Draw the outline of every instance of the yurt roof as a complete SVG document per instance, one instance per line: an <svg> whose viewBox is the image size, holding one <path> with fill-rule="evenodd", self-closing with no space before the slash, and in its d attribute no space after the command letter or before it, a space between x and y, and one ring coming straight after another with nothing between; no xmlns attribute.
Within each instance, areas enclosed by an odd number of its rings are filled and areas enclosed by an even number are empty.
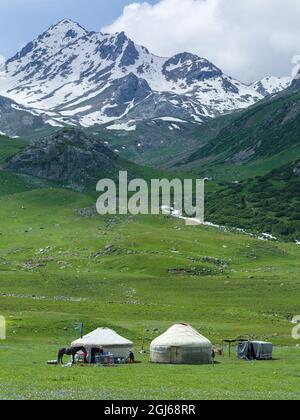
<svg viewBox="0 0 300 420"><path fill-rule="evenodd" d="M191 326L187 324L176 324L167 330L165 333L158 337L152 342L151 346L197 346L202 345L211 346L211 342L207 338L203 336L199 333Z"/></svg>
<svg viewBox="0 0 300 420"><path fill-rule="evenodd" d="M94 331L86 335L81 339L76 340L72 343L72 347L83 346L91 347L96 346L104 346L102 347L109 346L132 346L133 344L131 341L121 336L114 331L108 328L99 328Z"/></svg>

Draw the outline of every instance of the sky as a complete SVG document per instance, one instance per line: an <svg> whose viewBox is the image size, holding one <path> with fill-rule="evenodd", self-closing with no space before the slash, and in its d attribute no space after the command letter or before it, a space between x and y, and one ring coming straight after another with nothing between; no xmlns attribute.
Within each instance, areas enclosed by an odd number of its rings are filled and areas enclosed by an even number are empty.
<svg viewBox="0 0 300 420"><path fill-rule="evenodd" d="M287 76L291 74L293 66L300 62L300 2L296 0L148 0L142 1L120 0L0 0L0 55L9 57L52 24L64 18L70 18L78 22L87 29L108 32L118 32L123 30L136 42L145 46L152 52L158 55L168 56L185 51L192 52L208 59L228 74L242 81L249 83L268 75Z"/></svg>
<svg viewBox="0 0 300 420"><path fill-rule="evenodd" d="M53 24L65 18L70 18L90 30L99 31L102 27L111 23L122 14L123 8L132 2L129 0L0 0L0 55L10 57L28 42L35 38ZM148 0L149 4L154 4L157 0Z"/></svg>

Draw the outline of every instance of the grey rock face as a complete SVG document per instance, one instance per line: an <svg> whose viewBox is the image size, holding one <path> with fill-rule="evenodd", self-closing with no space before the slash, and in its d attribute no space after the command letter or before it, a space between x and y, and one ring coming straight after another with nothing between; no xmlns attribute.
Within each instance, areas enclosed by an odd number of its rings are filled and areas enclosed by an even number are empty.
<svg viewBox="0 0 300 420"><path fill-rule="evenodd" d="M259 81L256 86L256 88L257 92L261 94L261 95L265 97L266 96L268 96L268 93L265 88L262 82L260 81Z"/></svg>
<svg viewBox="0 0 300 420"><path fill-rule="evenodd" d="M73 117L73 122L79 124L78 118L84 117L85 115L89 115L91 109L98 110L102 110L103 119L108 118L113 119L117 119L128 113L131 110L143 108L147 99L148 98L153 96L152 90L146 81L137 77L132 73L118 80L113 81L107 89L91 99L87 99L84 103L86 110L77 114ZM76 111L76 105L68 109Z"/></svg>
<svg viewBox="0 0 300 420"><path fill-rule="evenodd" d="M138 102L147 98L152 92L150 87L146 81L142 79L137 78L132 72L130 75L116 82L115 85L116 86L114 98L116 103L120 105L134 101Z"/></svg>
<svg viewBox="0 0 300 420"><path fill-rule="evenodd" d="M296 89L296 90L300 89L300 70L292 82L292 86L291 84L292 89Z"/></svg>
<svg viewBox="0 0 300 420"><path fill-rule="evenodd" d="M188 53L182 53L176 55L168 60L163 67L163 74L166 76L167 80L176 82L179 80L186 80L187 84L191 85L196 82L214 78L219 77L223 75L222 71L216 67L206 59L199 58L198 56Z"/></svg>
<svg viewBox="0 0 300 420"><path fill-rule="evenodd" d="M128 44L121 59L120 66L128 67L126 66L134 65L136 61L137 61L139 57L139 53L136 48L134 43L130 40L129 40Z"/></svg>
<svg viewBox="0 0 300 420"><path fill-rule="evenodd" d="M44 126L44 121L42 117L33 114L28 110L24 107L20 106L13 101L7 98L0 96L0 131L5 134L11 136L19 136L28 132L34 129L40 128Z"/></svg>
<svg viewBox="0 0 300 420"><path fill-rule="evenodd" d="M117 158L115 154L96 138L88 135L77 129L64 129L51 136L40 140L31 145L10 160L8 164L8 169L20 173L30 175L55 181L75 181L81 178L87 179L96 174L101 174L109 172L114 166Z"/></svg>

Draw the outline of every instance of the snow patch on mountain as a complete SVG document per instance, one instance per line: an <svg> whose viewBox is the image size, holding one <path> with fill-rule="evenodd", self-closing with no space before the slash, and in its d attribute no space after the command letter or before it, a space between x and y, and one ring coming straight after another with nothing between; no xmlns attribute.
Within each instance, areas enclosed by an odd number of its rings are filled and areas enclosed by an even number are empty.
<svg viewBox="0 0 300 420"><path fill-rule="evenodd" d="M263 79L252 84L251 87L257 91L257 92L263 96L266 96L275 94L280 92L286 89L291 85L292 79L291 77L267 77Z"/></svg>
<svg viewBox="0 0 300 420"><path fill-rule="evenodd" d="M171 117L159 117L161 118L157 118L157 120L160 120L168 122L186 123L187 121L182 120L182 119Z"/></svg>
<svg viewBox="0 0 300 420"><path fill-rule="evenodd" d="M0 55L0 78L4 76L5 70L5 64L6 60L4 56Z"/></svg>
<svg viewBox="0 0 300 420"><path fill-rule="evenodd" d="M53 124L66 124L81 125L85 127L112 122L126 126L127 121L152 119L166 116L196 123L200 123L221 114L245 108L262 99L264 95L256 87L246 85L226 75L217 67L207 60L190 53L177 54L170 58L158 57L150 53L147 48L137 45L123 33L105 34L88 31L73 21L66 19L52 26L5 63L5 68L0 79L0 94L9 98L20 104L48 115Z"/></svg>
<svg viewBox="0 0 300 420"><path fill-rule="evenodd" d="M124 123L111 125L105 128L108 130L112 130L129 131L136 131L136 126L135 121L130 121L126 123Z"/></svg>

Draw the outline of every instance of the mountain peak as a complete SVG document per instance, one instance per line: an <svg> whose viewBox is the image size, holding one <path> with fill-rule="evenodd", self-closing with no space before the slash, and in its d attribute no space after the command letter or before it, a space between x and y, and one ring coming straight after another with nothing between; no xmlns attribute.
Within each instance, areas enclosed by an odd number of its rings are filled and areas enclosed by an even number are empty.
<svg viewBox="0 0 300 420"><path fill-rule="evenodd" d="M49 29L60 28L64 28L68 27L79 28L87 32L78 22L74 21L71 19L66 18L57 22L56 24L52 25L51 26Z"/></svg>
<svg viewBox="0 0 300 420"><path fill-rule="evenodd" d="M49 27L45 32L38 36L38 38L33 41L28 43L24 48L13 57L7 61L6 65L15 64L14 69L15 71L19 71L18 60L25 59L33 65L40 60L36 60L36 55L43 57L43 61L47 61L47 59L50 55L54 55L62 49L76 40L82 37L88 33L81 25L69 19L63 19L56 24Z"/></svg>
<svg viewBox="0 0 300 420"><path fill-rule="evenodd" d="M193 83L215 78L220 77L223 75L222 71L207 60L200 57L192 53L184 52L185 53L180 53L167 60L164 65L163 71L168 80L178 81L179 80L185 79L188 85L192 85Z"/></svg>
<svg viewBox="0 0 300 420"><path fill-rule="evenodd" d="M267 96L275 94L280 92L284 90L290 86L291 82L291 77L281 77L269 76L271 77L266 77L258 81L251 85L257 92L266 97Z"/></svg>
<svg viewBox="0 0 300 420"><path fill-rule="evenodd" d="M62 36L63 37L70 38L70 40L77 38L79 38L88 33L89 32L78 23L69 19L64 19L53 25L45 32L38 38L39 40L53 36L53 35L58 37Z"/></svg>

